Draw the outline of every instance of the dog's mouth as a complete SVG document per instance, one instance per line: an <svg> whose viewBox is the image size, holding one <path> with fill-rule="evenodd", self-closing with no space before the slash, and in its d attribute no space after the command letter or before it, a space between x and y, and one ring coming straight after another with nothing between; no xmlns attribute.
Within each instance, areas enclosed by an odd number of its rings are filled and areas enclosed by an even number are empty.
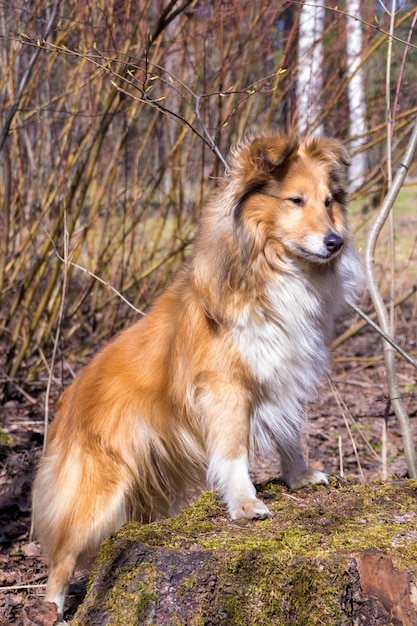
<svg viewBox="0 0 417 626"><path fill-rule="evenodd" d="M330 262L340 255L343 248L343 245L336 249L332 250L324 249L320 251L315 252L306 249L296 244L293 248L293 252L299 257L311 263L321 264L325 264Z"/></svg>

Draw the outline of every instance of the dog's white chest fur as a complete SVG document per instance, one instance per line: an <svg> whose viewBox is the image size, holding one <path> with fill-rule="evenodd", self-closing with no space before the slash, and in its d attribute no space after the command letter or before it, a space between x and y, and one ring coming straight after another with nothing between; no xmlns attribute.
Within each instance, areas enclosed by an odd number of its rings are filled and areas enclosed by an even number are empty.
<svg viewBox="0 0 417 626"><path fill-rule="evenodd" d="M276 388L278 394L291 385L287 393L298 395L302 388L306 390L317 383L327 367L326 326L332 323L327 310L323 311L323 304L317 294L308 291L305 285L300 281L294 281L289 285L275 285L270 288L267 294L268 305L264 308L259 307L253 310L248 307L243 311L234 329L234 335L240 354L249 367L253 376L261 384L267 383Z"/></svg>
<svg viewBox="0 0 417 626"><path fill-rule="evenodd" d="M333 319L333 308L320 293L299 280L287 281L281 285L273 285L267 294L268 305L266 309L250 310L248 306L242 313L234 329L234 335L241 357L249 367L252 374L263 391L253 408L250 424L251 453L257 450L266 454L275 449L278 441L285 441L290 448L292 442L296 442L303 418L303 403L314 395L328 366L328 350L325 341Z"/></svg>

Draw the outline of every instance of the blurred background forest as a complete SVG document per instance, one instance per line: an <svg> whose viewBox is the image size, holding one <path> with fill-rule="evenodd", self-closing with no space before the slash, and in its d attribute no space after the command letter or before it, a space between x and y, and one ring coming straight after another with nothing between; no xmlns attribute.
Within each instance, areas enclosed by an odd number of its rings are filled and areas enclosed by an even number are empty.
<svg viewBox="0 0 417 626"><path fill-rule="evenodd" d="M9 0L0 4L0 210L0 379L3 401L20 393L34 394L50 380L58 388L115 332L142 313L184 259L206 196L224 170L224 161L231 146L247 133L297 130L305 119L298 81L316 46L320 45L322 81L316 89L316 118L308 118L307 131L319 130L344 141L356 160L361 154L366 165L359 185L353 185L353 199L358 201L360 219L355 223L359 242L364 240L362 224L381 202L389 184L388 167L394 167L403 154L417 110L415 27L417 1L405 0L385 6L381 1L323 3L319 33L304 58L300 56L301 34L311 26L300 26L301 13L310 3L262 0L110 0L104 3L84 0ZM351 110L349 88L359 75L363 85L364 124L352 133L356 112ZM352 54L347 45L351 24L359 25L360 37ZM393 153L387 154L387 138ZM387 62L390 70L387 88Z"/></svg>

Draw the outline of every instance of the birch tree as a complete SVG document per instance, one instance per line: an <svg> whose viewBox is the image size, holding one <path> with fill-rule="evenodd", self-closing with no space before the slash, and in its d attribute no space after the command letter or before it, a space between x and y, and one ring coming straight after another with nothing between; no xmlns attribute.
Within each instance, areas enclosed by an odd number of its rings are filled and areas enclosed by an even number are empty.
<svg viewBox="0 0 417 626"><path fill-rule="evenodd" d="M366 111L363 70L361 65L362 47L362 27L360 19L360 0L351 0L349 7L349 12L352 17L347 19L347 40L346 44L347 60L348 95L349 107L349 122L350 150L353 156L351 166L349 170L349 177L352 190L359 188L364 180L366 169L366 158L363 148L365 142L366 126Z"/></svg>
<svg viewBox="0 0 417 626"><path fill-rule="evenodd" d="M322 40L324 27L324 14L325 10L320 0L313 0L309 3L304 3L300 14L298 47L297 105L298 111L297 117L298 131L302 134L312 132L317 135L324 135L321 119L323 48Z"/></svg>

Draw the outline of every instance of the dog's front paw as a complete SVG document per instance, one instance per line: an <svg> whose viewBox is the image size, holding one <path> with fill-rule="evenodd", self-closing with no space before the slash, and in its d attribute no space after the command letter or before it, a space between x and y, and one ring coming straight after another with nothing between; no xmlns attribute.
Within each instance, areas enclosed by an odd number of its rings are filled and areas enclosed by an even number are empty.
<svg viewBox="0 0 417 626"><path fill-rule="evenodd" d="M312 484L323 485L327 485L328 481L327 477L323 472L313 469L309 469L304 472L296 476L289 478L284 478L287 485L291 490L299 489Z"/></svg>
<svg viewBox="0 0 417 626"><path fill-rule="evenodd" d="M234 503L228 507L231 518L235 520L240 519L264 519L272 515L272 514L264 503L260 500L256 498L244 500Z"/></svg>

